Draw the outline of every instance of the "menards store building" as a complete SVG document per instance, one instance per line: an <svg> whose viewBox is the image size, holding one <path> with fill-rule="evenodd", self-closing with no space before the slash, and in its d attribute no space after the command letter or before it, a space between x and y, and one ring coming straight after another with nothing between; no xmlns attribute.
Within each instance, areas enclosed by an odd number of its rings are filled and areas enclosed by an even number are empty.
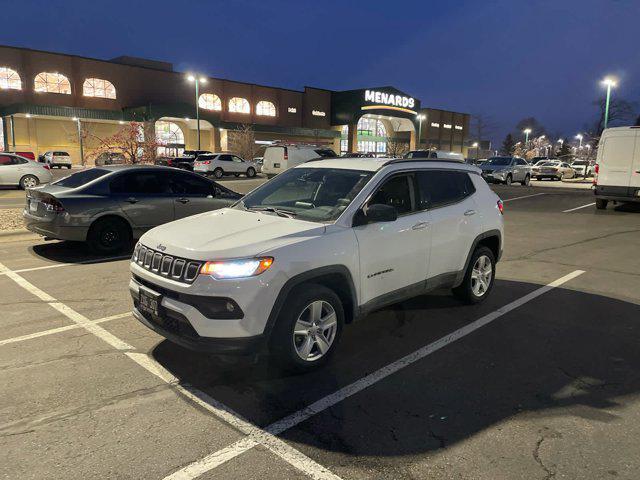
<svg viewBox="0 0 640 480"><path fill-rule="evenodd" d="M307 87L300 91L208 77L196 77L173 70L172 64L126 56L105 60L0 45L0 113L2 125L0 147L7 151L30 151L38 155L50 150L63 150L69 152L75 163L92 163L92 140L107 138L117 133L128 121L140 122L145 136L154 136L159 144L158 154L178 154L185 149L199 149L215 151L229 151L238 129L244 125L252 125L258 147L275 142L324 144L341 153L356 152L395 153L399 144L405 149L433 148L467 153L465 143L469 120L469 114L421 107L420 100L393 87L371 87L358 90L338 91Z"/></svg>

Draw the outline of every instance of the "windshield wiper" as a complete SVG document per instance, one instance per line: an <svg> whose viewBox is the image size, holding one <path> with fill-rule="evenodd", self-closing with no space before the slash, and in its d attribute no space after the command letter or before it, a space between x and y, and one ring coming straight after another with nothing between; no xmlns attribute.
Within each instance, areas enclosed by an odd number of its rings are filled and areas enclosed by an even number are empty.
<svg viewBox="0 0 640 480"><path fill-rule="evenodd" d="M291 211L286 210L273 207L268 207L253 206L249 207L244 207L248 210L257 211L271 212L276 214L282 217L292 218L296 216L296 213Z"/></svg>

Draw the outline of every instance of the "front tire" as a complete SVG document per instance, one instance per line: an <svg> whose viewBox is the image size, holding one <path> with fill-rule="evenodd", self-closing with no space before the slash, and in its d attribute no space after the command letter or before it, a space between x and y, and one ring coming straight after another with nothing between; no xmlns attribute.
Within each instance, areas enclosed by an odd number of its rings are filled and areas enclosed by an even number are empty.
<svg viewBox="0 0 640 480"><path fill-rule="evenodd" d="M129 226L124 220L116 218L100 219L93 223L90 228L87 237L87 241L88 245L93 252L100 254L113 254L123 251L130 245L131 239L131 232Z"/></svg>
<svg viewBox="0 0 640 480"><path fill-rule="evenodd" d="M530 175L527 174L522 182L520 182L522 186L528 186L530 183L530 179L531 181Z"/></svg>
<svg viewBox="0 0 640 480"><path fill-rule="evenodd" d="M213 172L214 177L218 179L222 178L224 174L224 173L223 169L218 167Z"/></svg>
<svg viewBox="0 0 640 480"><path fill-rule="evenodd" d="M253 167L249 167L246 172L246 176L249 178L251 178L255 177L256 173L256 171Z"/></svg>
<svg viewBox="0 0 640 480"><path fill-rule="evenodd" d="M608 200L604 199L598 199L597 197L596 202L596 208L599 210L604 210L606 209L608 204Z"/></svg>
<svg viewBox="0 0 640 480"><path fill-rule="evenodd" d="M318 368L326 363L334 352L340 338L344 322L344 311L340 299L335 292L328 288L317 284L303 284L293 289L289 294L284 306L277 319L270 338L270 350L276 363L285 369L300 371L309 371Z"/></svg>
<svg viewBox="0 0 640 480"><path fill-rule="evenodd" d="M465 303L472 304L476 304L484 301L492 290L495 278L495 257L492 251L487 247L479 245L473 253L463 280L461 284L452 290L454 296Z"/></svg>
<svg viewBox="0 0 640 480"><path fill-rule="evenodd" d="M512 184L512 178L511 174L508 174L505 180L505 185L507 186L511 186Z"/></svg>
<svg viewBox="0 0 640 480"><path fill-rule="evenodd" d="M24 190L28 188L32 188L38 185L39 184L39 180L36 176L32 175L24 175L20 180L19 185L22 190Z"/></svg>

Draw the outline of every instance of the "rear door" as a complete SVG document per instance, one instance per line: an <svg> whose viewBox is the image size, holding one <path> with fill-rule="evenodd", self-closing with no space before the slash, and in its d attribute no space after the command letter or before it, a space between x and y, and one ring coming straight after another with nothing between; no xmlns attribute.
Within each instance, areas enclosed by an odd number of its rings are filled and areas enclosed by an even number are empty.
<svg viewBox="0 0 640 480"><path fill-rule="evenodd" d="M263 160L263 172L269 174L273 173L275 174L286 168L285 162L288 156L288 151L287 147L281 146L275 146L273 147L269 147L265 150L265 154Z"/></svg>
<svg viewBox="0 0 640 480"><path fill-rule="evenodd" d="M243 159L237 156L233 155L231 157L230 171L234 173L245 173L247 168L246 164Z"/></svg>
<svg viewBox="0 0 640 480"><path fill-rule="evenodd" d="M631 190L629 194L639 196L640 186L640 131L635 130L636 134L635 153L634 152L633 162L631 170L631 174L629 180L629 186Z"/></svg>
<svg viewBox="0 0 640 480"><path fill-rule="evenodd" d="M635 131L625 132L615 132L606 136L599 146L598 157L599 171L597 184L612 187L629 187L632 170L632 166L635 165L634 158L636 150L636 135Z"/></svg>
<svg viewBox="0 0 640 480"><path fill-rule="evenodd" d="M19 182L22 175L22 169L20 165L16 163L16 158L10 155L0 155L0 185L17 185Z"/></svg>
<svg viewBox="0 0 640 480"><path fill-rule="evenodd" d="M141 230L145 230L174 220L174 199L169 189L167 172L147 171L134 171L130 172L123 172L110 182L110 193L118 203L120 207L133 226Z"/></svg>
<svg viewBox="0 0 640 480"><path fill-rule="evenodd" d="M431 251L429 265L429 278L456 273L462 270L473 242L482 230L481 216L473 196L475 189L469 173L463 171L445 170L428 170L418 172L418 181L421 202L428 205L431 216Z"/></svg>
<svg viewBox="0 0 640 480"><path fill-rule="evenodd" d="M178 219L204 212L225 207L236 201L223 198L221 189L216 187L215 183L200 176L177 172L172 172L169 177L169 188L173 197L174 208L175 212L175 219Z"/></svg>

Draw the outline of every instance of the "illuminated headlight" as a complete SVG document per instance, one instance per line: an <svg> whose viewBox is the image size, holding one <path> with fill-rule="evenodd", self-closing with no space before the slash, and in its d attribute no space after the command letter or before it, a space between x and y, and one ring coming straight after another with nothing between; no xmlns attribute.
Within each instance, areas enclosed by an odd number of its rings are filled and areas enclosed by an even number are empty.
<svg viewBox="0 0 640 480"><path fill-rule="evenodd" d="M223 261L212 261L204 263L200 270L200 274L213 276L214 278L223 279L244 278L259 275L270 268L273 263L273 257L261 257L257 258L239 259Z"/></svg>
<svg viewBox="0 0 640 480"><path fill-rule="evenodd" d="M135 245L132 256L132 260L133 262L137 262L138 258L138 254L140 249L141 244L139 242Z"/></svg>

